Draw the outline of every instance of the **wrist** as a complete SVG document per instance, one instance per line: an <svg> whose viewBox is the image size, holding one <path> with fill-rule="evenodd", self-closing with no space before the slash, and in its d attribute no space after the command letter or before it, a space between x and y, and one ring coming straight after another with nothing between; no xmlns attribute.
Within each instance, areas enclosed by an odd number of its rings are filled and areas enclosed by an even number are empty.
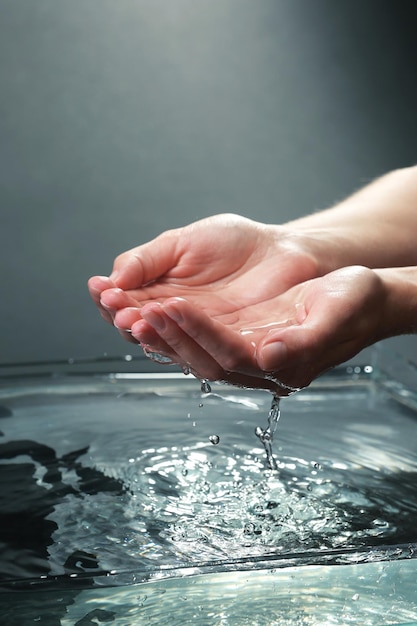
<svg viewBox="0 0 417 626"><path fill-rule="evenodd" d="M360 247L355 240L355 233L348 228L331 227L317 228L295 228L296 222L291 228L287 225L277 228L279 246L283 245L309 260L314 265L314 271L311 275L312 278L321 276L343 267L355 265L368 265L364 260Z"/></svg>
<svg viewBox="0 0 417 626"><path fill-rule="evenodd" d="M413 334L417 332L417 267L386 268L373 270L380 278L382 282L385 294L385 303L383 312L379 339L382 339L403 334Z"/></svg>

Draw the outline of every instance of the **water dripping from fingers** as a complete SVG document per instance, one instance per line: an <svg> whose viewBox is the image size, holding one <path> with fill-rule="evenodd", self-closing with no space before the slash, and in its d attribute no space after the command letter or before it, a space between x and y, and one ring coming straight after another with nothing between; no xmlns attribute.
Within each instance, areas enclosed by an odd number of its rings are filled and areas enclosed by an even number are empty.
<svg viewBox="0 0 417 626"><path fill-rule="evenodd" d="M211 387L208 380L207 379L203 379L199 382L201 382L201 392L206 394L211 393Z"/></svg>
<svg viewBox="0 0 417 626"><path fill-rule="evenodd" d="M286 392L282 395L288 396L299 391L303 388L301 387L295 387L281 381L271 374L266 374L264 377L265 379L274 383L277 388L276 395L283 391Z"/></svg>
<svg viewBox="0 0 417 626"><path fill-rule="evenodd" d="M274 394L268 416L267 428L263 429L259 425L255 430L255 434L263 445L266 455L268 467L271 470L277 470L278 466L275 457L274 457L272 445L274 436L280 416L280 397Z"/></svg>
<svg viewBox="0 0 417 626"><path fill-rule="evenodd" d="M151 360L157 363L164 364L173 364L173 360L171 358L156 352L152 351L148 348L147 347L142 345L142 348L145 355L147 357Z"/></svg>

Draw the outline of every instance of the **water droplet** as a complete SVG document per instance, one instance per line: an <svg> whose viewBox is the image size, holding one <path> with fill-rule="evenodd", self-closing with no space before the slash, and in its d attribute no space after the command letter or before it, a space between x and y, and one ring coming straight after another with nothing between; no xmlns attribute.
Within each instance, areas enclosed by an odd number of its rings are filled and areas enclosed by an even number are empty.
<svg viewBox="0 0 417 626"><path fill-rule="evenodd" d="M353 595L352 598L353 601L358 601L360 596L359 595L358 593L357 593Z"/></svg>
<svg viewBox="0 0 417 626"><path fill-rule="evenodd" d="M128 362L132 361L133 357L131 356L133 355L127 354L124 356L124 360Z"/></svg>
<svg viewBox="0 0 417 626"><path fill-rule="evenodd" d="M201 382L201 389L202 393L210 393L211 391L211 387L207 379L202 379Z"/></svg>
<svg viewBox="0 0 417 626"><path fill-rule="evenodd" d="M209 437L210 442L214 445L216 445L220 442L220 438L219 435L215 434L211 435Z"/></svg>
<svg viewBox="0 0 417 626"><path fill-rule="evenodd" d="M184 375L188 376L190 373L190 368L187 366L182 367Z"/></svg>
<svg viewBox="0 0 417 626"><path fill-rule="evenodd" d="M315 464L314 462L314 466L313 464L314 469L319 470L321 469L321 465L317 462Z"/></svg>
<svg viewBox="0 0 417 626"><path fill-rule="evenodd" d="M173 363L172 359L164 355L154 352L150 350L144 346L142 346L144 354L150 359L153 361L157 363L166 364L171 364Z"/></svg>
<svg viewBox="0 0 417 626"><path fill-rule="evenodd" d="M204 406L203 403L199 403L199 408L202 408Z"/></svg>

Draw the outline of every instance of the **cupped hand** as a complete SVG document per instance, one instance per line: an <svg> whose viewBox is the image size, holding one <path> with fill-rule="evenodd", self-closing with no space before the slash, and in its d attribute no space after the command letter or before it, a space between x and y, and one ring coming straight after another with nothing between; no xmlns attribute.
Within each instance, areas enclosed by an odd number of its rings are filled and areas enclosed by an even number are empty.
<svg viewBox="0 0 417 626"><path fill-rule="evenodd" d="M133 324L132 331L134 337L148 346L150 350L167 356L173 361L190 367L192 372L201 379L222 380L238 385L270 389L279 395L286 395L296 389L304 387L326 370L352 357L365 347L384 337L384 310L387 297L384 285L377 273L364 267L348 267L297 285L282 294L240 310L239 319L231 319L229 315L212 316L183 298L170 298L162 304L152 303L142 307L142 319Z"/></svg>
<svg viewBox="0 0 417 626"><path fill-rule="evenodd" d="M137 341L131 331L133 324L142 319L141 308L152 302L162 303L169 298L182 297L209 317L221 319L223 324L238 324L245 319L245 310L252 305L260 305L294 285L316 276L320 273L318 262L311 249L309 238L291 231L283 227L261 224L236 215L225 214L211 217L182 228L165 232L152 241L124 253L117 257L110 277L96 276L89 280L89 290L104 319L118 327L126 339ZM148 324L147 334L156 338Z"/></svg>
<svg viewBox="0 0 417 626"><path fill-rule="evenodd" d="M166 233L152 242L118 257L113 275L109 279L91 278L90 288L103 287L98 301L114 324L147 349L189 369L201 379L219 380L250 387L267 388L281 395L306 386L321 373L353 356L363 348L384 336L384 309L387 296L383 281L375 271L362 267L348 267L314 278L317 267L308 254L302 255L292 240L278 239L277 232L244 219L224 216L202 222L182 230ZM208 226L218 226L217 238ZM108 280L119 286L107 289ZM288 270L281 275L282 266Z"/></svg>

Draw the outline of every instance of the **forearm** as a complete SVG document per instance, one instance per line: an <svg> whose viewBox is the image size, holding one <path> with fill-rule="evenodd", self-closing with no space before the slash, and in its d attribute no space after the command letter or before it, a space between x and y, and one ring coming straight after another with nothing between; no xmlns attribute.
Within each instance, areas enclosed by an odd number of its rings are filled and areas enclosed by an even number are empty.
<svg viewBox="0 0 417 626"><path fill-rule="evenodd" d="M417 167L411 167L392 172L375 181L332 208L293 221L284 225L304 237L309 237L312 247L317 249L318 254L325 249L326 253L322 259L322 274L347 265L359 264L372 268L417 265Z"/></svg>

